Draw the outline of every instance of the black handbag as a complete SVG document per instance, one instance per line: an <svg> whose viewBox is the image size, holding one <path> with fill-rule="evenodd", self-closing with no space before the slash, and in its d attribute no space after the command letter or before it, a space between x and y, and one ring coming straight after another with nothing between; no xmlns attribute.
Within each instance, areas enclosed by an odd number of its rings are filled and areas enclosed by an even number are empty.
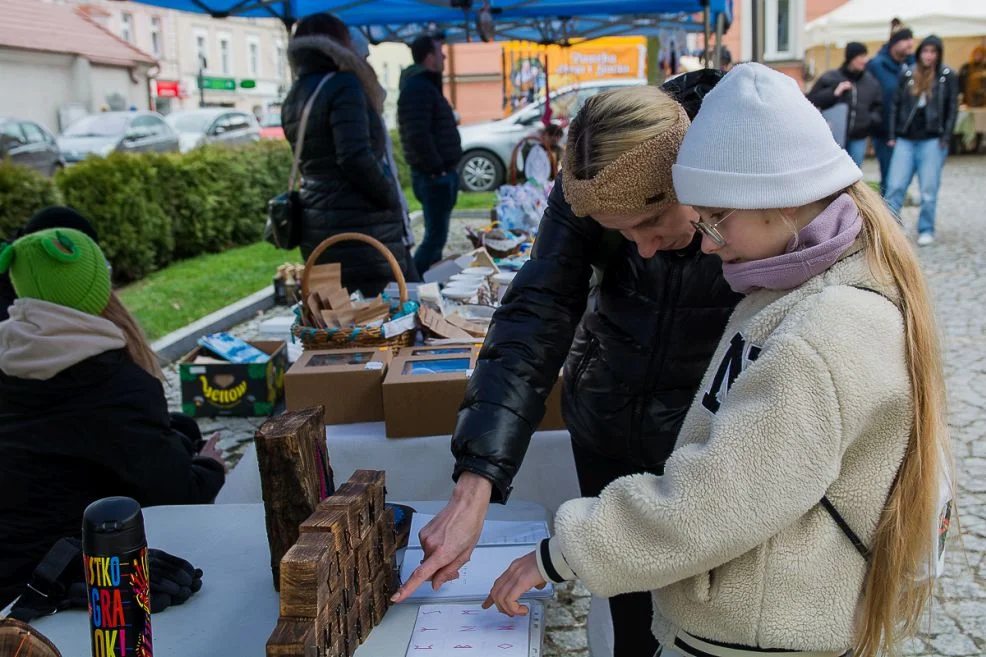
<svg viewBox="0 0 986 657"><path fill-rule="evenodd" d="M288 191L268 201L268 216L264 231L264 239L278 248L291 250L298 247L301 241L301 233L303 209L300 196L297 188L300 159L303 148L305 134L309 118L314 102L323 86L335 73L328 73L322 79L306 103L302 113L298 136L293 155L293 160L289 180Z"/></svg>

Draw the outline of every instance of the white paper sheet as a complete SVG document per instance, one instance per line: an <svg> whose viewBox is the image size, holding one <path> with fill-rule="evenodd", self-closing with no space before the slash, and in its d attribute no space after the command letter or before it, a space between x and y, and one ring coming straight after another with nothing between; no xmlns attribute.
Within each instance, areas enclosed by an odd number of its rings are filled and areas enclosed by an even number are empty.
<svg viewBox="0 0 986 657"><path fill-rule="evenodd" d="M509 566L516 559L534 550L531 545L477 547L473 552L470 561L460 569L458 578L444 584L438 591L434 591L428 582L416 589L405 601L418 603L443 601L454 602L481 602L486 599L495 581ZM408 579L423 559L423 549L408 547L405 552L400 574L402 583ZM553 594L553 587L549 582L543 590L533 589L520 598L524 599L537 599L550 598Z"/></svg>
<svg viewBox="0 0 986 657"><path fill-rule="evenodd" d="M460 605L456 604L422 605L419 610L414 630L404 657L539 657L543 631L543 607L536 603L529 606L529 615L511 618L498 612L495 607L485 611L478 605Z"/></svg>
<svg viewBox="0 0 986 657"><path fill-rule="evenodd" d="M535 545L549 536L547 525L544 521L492 521L488 520L484 522L482 533L477 546L502 545ZM408 546L413 547L420 547L419 532L435 516L432 514L413 513Z"/></svg>

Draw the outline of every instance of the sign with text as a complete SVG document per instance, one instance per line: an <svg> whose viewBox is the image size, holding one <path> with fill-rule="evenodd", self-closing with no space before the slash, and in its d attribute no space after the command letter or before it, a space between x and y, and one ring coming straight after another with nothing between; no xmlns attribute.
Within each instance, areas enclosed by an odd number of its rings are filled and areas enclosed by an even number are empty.
<svg viewBox="0 0 986 657"><path fill-rule="evenodd" d="M198 84L200 89L230 91L235 91L237 87L236 80L232 78L225 78L204 76L199 78Z"/></svg>

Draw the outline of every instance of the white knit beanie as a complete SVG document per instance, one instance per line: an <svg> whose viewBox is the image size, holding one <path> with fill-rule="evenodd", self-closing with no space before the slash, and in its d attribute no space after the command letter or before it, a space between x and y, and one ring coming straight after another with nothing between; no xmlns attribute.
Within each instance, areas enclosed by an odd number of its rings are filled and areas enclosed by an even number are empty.
<svg viewBox="0 0 986 657"><path fill-rule="evenodd" d="M789 76L757 63L736 65L703 100L701 108L685 137L672 170L675 191L680 203L721 209L766 209L802 206L823 199L861 179L862 173L845 150L837 145L825 120Z"/></svg>

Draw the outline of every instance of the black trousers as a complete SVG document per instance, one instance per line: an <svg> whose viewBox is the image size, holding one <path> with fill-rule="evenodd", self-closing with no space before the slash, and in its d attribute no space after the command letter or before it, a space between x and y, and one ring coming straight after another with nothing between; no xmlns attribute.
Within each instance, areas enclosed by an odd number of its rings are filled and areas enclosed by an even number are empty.
<svg viewBox="0 0 986 657"><path fill-rule="evenodd" d="M609 600L614 632L614 657L653 657L660 646L651 631L653 609L651 592L639 592L614 596ZM608 484L620 477L647 472L661 475L660 471L647 470L633 465L605 458L592 451L580 446L573 439L573 450L580 489L583 496L597 497Z"/></svg>

